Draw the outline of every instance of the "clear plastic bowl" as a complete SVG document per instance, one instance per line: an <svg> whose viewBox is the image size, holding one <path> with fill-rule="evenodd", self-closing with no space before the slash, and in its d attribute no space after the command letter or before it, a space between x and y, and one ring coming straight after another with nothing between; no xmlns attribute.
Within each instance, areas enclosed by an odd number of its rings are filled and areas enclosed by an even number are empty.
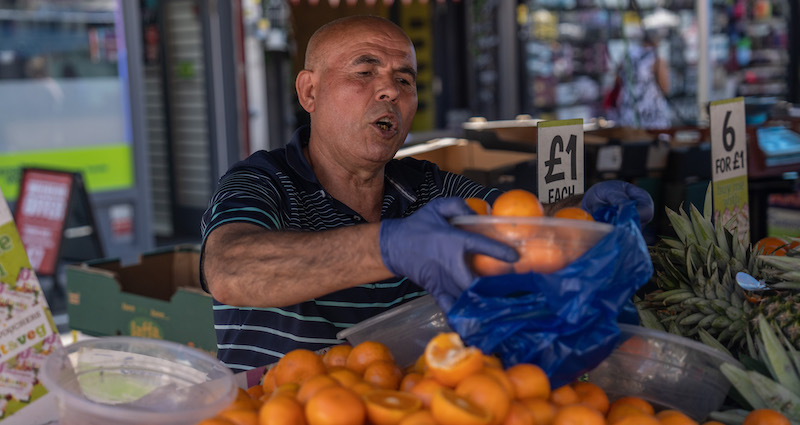
<svg viewBox="0 0 800 425"><path fill-rule="evenodd" d="M417 359L424 351L428 341L441 332L452 332L444 314L430 295L425 295L382 313L339 332L337 338L346 340L353 346L368 340L377 341L386 345L394 355L396 363L402 367L413 365Z"/></svg>
<svg viewBox="0 0 800 425"><path fill-rule="evenodd" d="M658 409L670 408L680 410L701 423L709 414L721 407L731 386L728 380L719 369L722 364L727 362L742 368L740 363L727 354L695 340L641 326L620 324L622 344L597 367L588 373L589 380L604 389L612 401L623 396L637 396L650 402Z"/></svg>
<svg viewBox="0 0 800 425"><path fill-rule="evenodd" d="M42 384L56 396L60 425L143 424L194 424L205 418L212 417L235 399L237 390L232 371L218 360L199 350L173 342L135 337L107 337L82 341L57 349L49 356L39 374Z"/></svg>
<svg viewBox="0 0 800 425"><path fill-rule="evenodd" d="M473 271L480 276L530 272L551 273L559 270L582 255L613 229L612 225L606 223L583 220L548 217L514 217L483 215L467 215L453 218L450 223L461 229L480 234L504 242L518 250L521 260L512 264L502 262L486 256L470 256L467 260Z"/></svg>

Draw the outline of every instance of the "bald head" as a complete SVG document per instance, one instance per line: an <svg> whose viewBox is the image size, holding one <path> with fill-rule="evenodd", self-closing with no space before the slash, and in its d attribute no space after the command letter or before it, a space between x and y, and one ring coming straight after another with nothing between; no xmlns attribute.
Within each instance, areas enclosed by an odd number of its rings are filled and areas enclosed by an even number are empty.
<svg viewBox="0 0 800 425"><path fill-rule="evenodd" d="M304 69L311 70L324 66L324 52L328 43L334 43L342 37L367 30L385 33L403 37L407 40L410 45L413 43L405 32L398 26L390 20L378 16L362 15L357 15L337 19L322 26L313 34L308 43L305 56Z"/></svg>

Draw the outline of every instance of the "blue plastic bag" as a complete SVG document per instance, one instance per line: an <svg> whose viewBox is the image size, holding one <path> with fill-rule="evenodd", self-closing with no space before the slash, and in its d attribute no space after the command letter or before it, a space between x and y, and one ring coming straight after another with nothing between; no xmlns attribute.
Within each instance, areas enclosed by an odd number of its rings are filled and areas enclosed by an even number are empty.
<svg viewBox="0 0 800 425"><path fill-rule="evenodd" d="M549 274L532 273L478 278L459 298L446 315L451 328L469 345L476 346L484 352L498 354L506 367L519 363L534 363L543 368L549 377L553 388L569 383L596 366L611 353L619 339L618 321L629 322L638 320L631 299L636 290L649 280L653 272L653 265L639 227L639 219L634 202L615 207L611 206L601 210L595 215L595 220L613 224L613 230L579 258L560 271Z"/></svg>

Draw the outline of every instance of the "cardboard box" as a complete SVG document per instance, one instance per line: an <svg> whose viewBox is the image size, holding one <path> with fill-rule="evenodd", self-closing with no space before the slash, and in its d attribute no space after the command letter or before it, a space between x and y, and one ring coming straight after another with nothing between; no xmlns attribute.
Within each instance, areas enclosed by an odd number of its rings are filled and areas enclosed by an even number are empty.
<svg viewBox="0 0 800 425"><path fill-rule="evenodd" d="M484 148L480 142L463 139L444 138L402 148L397 154L395 158L411 157L436 163L443 170L463 175L484 186L495 187L505 190L512 188L522 188L536 193L536 154L534 153L489 149Z"/></svg>
<svg viewBox="0 0 800 425"><path fill-rule="evenodd" d="M199 279L199 245L179 245L143 254L137 264L124 265L117 259L107 259L95 260L78 265L67 265L67 310L70 328L95 336L128 335L168 340L186 344L216 355L216 345L211 296L202 290Z"/></svg>

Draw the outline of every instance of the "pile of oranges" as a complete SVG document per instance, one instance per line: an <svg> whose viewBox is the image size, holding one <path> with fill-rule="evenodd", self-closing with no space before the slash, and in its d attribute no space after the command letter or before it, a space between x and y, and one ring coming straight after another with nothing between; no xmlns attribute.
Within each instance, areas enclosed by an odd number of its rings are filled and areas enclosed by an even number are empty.
<svg viewBox="0 0 800 425"><path fill-rule="evenodd" d="M785 256L790 251L799 249L800 243L796 241L788 241L782 238L772 236L768 236L761 239L756 243L754 248L757 253L766 255Z"/></svg>
<svg viewBox="0 0 800 425"><path fill-rule="evenodd" d="M523 223L496 223L493 230L497 232L498 239L508 242L514 242L520 258L516 263L510 264L482 254L476 254L471 259L471 266L478 276L492 276L510 273L525 273L530 272L551 273L563 268L568 262L567 248L559 238L546 237L531 239L536 229L535 225ZM513 189L499 195L492 205L480 198L467 198L466 202L477 214L498 217L545 217L545 210L536 195L523 189ZM595 221L589 213L578 207L565 207L554 212L552 217L568 219Z"/></svg>
<svg viewBox="0 0 800 425"><path fill-rule="evenodd" d="M236 400L214 417L202 421L196 425L610 425L698 425L690 418L676 409L656 411L648 401L635 397L624 397L611 402L603 390L590 382L576 382L552 390L546 373L534 364L518 364L504 369L496 357L485 354L473 347L465 347L456 333L441 333L429 341L424 352L412 367L400 369L386 345L373 341L366 341L355 346L339 345L322 354L300 349L289 352L267 371L260 385L240 390ZM753 412L744 425L789 425L788 421L780 422L781 415L773 410ZM703 425L722 425L712 421Z"/></svg>

